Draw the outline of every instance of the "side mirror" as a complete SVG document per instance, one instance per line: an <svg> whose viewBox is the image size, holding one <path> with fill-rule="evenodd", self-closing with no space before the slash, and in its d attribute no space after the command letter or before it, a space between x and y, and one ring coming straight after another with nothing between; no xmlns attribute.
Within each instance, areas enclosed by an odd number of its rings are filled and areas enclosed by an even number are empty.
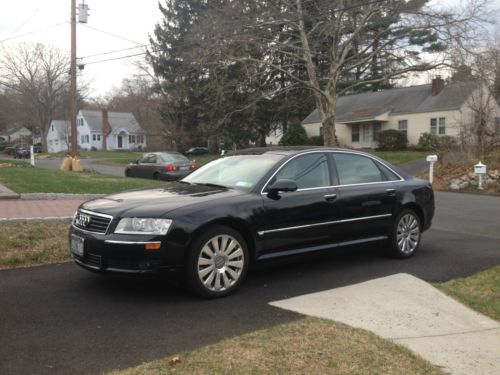
<svg viewBox="0 0 500 375"><path fill-rule="evenodd" d="M284 179L278 179L280 180L275 181L272 185L268 187L268 194L271 195L278 195L279 192L292 192L297 190L297 184L294 180Z"/></svg>
<svg viewBox="0 0 500 375"><path fill-rule="evenodd" d="M139 164L139 159L136 159L134 162L134 164Z"/></svg>

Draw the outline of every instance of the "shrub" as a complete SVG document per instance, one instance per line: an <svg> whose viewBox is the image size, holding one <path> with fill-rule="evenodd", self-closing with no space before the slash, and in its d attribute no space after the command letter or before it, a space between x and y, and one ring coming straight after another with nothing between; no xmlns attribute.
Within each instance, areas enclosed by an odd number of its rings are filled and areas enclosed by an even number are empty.
<svg viewBox="0 0 500 375"><path fill-rule="evenodd" d="M308 143L308 138L305 130L300 123L294 123L289 126L286 132L282 137L280 141L280 145L284 146L305 145Z"/></svg>
<svg viewBox="0 0 500 375"><path fill-rule="evenodd" d="M439 137L439 150L448 152L451 151L456 148L457 144L456 138L449 136L446 135L444 136Z"/></svg>
<svg viewBox="0 0 500 375"><path fill-rule="evenodd" d="M307 143L308 145L317 146L323 146L324 144L324 140L323 136L313 136L309 138Z"/></svg>
<svg viewBox="0 0 500 375"><path fill-rule="evenodd" d="M385 151L392 151L403 150L407 148L407 136L405 132L393 129L388 130L380 131L378 141L379 149Z"/></svg>
<svg viewBox="0 0 500 375"><path fill-rule="evenodd" d="M440 145L440 140L438 136L434 134L428 133L422 133L420 137L418 142L418 146L419 150L424 151L436 151L439 149Z"/></svg>

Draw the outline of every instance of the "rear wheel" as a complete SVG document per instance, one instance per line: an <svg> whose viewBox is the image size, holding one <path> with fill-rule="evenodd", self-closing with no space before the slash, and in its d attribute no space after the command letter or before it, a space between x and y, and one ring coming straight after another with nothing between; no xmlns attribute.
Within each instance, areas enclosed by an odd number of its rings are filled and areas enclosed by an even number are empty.
<svg viewBox="0 0 500 375"><path fill-rule="evenodd" d="M159 173L157 172L156 171L153 175L153 179L155 180L159 180Z"/></svg>
<svg viewBox="0 0 500 375"><path fill-rule="evenodd" d="M234 292L245 279L248 267L249 259L247 245L242 236L232 228L224 226L216 226L210 228L200 235L193 245L191 249L186 267L187 282L191 290L195 293L201 296L211 298L223 297Z"/></svg>
<svg viewBox="0 0 500 375"><path fill-rule="evenodd" d="M397 217L394 222L391 237L391 245L392 255L398 258L408 258L414 255L420 245L421 233L421 224L418 216L412 209L404 209Z"/></svg>

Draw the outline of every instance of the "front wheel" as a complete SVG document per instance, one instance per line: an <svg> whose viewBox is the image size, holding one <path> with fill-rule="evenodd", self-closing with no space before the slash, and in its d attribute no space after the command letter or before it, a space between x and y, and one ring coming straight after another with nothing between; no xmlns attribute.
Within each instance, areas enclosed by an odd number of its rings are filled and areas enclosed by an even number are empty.
<svg viewBox="0 0 500 375"><path fill-rule="evenodd" d="M414 255L420 245L421 233L421 225L419 217L413 210L405 209L399 214L394 222L390 242L391 240L391 249L392 255L398 258L408 258Z"/></svg>
<svg viewBox="0 0 500 375"><path fill-rule="evenodd" d="M245 279L248 267L249 259L247 245L242 236L232 228L224 226L216 226L209 229L202 233L194 243L192 247L188 258L186 272L187 282L191 290L195 293L201 296L211 298L223 297L234 292Z"/></svg>

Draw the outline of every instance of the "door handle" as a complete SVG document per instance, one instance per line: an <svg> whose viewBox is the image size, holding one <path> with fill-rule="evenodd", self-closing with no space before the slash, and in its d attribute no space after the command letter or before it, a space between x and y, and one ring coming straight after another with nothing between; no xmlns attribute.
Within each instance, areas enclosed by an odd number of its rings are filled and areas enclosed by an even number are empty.
<svg viewBox="0 0 500 375"><path fill-rule="evenodd" d="M336 199L337 195L336 193L331 193L333 194L328 194L324 195L325 200L330 201L332 201Z"/></svg>
<svg viewBox="0 0 500 375"><path fill-rule="evenodd" d="M391 196L395 196L396 194L396 192L394 188L388 188L390 189L386 189L386 191L387 195Z"/></svg>

